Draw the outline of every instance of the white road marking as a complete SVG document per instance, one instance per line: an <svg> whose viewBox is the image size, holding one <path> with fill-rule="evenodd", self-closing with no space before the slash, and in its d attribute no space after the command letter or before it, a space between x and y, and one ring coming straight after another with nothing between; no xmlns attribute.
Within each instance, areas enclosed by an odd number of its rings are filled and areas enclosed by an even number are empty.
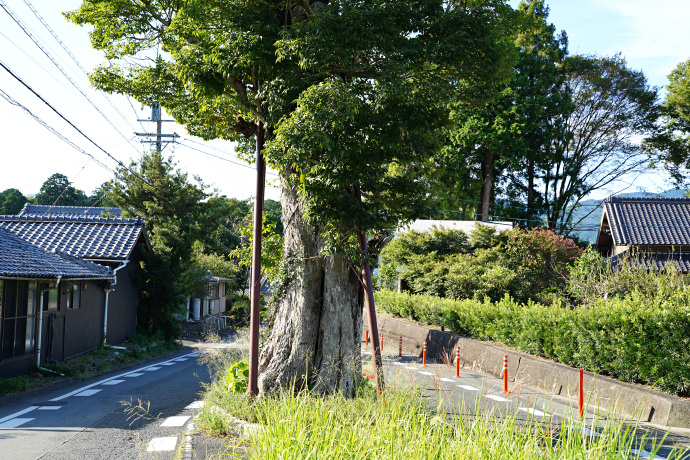
<svg viewBox="0 0 690 460"><path fill-rule="evenodd" d="M457 387L470 391L479 391L479 388L469 385L457 385Z"/></svg>
<svg viewBox="0 0 690 460"><path fill-rule="evenodd" d="M496 395L487 395L486 397L489 399L496 400L494 401L506 402L507 400L506 398Z"/></svg>
<svg viewBox="0 0 690 460"><path fill-rule="evenodd" d="M148 368L142 370L146 371L156 371L161 369L161 367L155 366L151 367Z"/></svg>
<svg viewBox="0 0 690 460"><path fill-rule="evenodd" d="M138 371L146 370L146 367L114 376L94 383L68 393L58 397L51 399L51 401L58 401L69 397L77 394L87 389L103 384L112 380L118 379L124 377L133 377L141 375ZM177 359L181 359L192 355L195 353L189 353L189 354L180 356L180 357L171 359L165 362L171 362ZM153 367L152 365L147 367Z"/></svg>
<svg viewBox="0 0 690 460"><path fill-rule="evenodd" d="M40 406L31 406L26 409L16 412L7 416L3 418L0 418L0 424L1 424L9 420L37 409Z"/></svg>
<svg viewBox="0 0 690 460"><path fill-rule="evenodd" d="M138 377L145 374L138 372L134 372L136 373L131 373L124 376L125 377Z"/></svg>
<svg viewBox="0 0 690 460"><path fill-rule="evenodd" d="M420 371L418 372L422 375L426 375L433 376L434 374L430 372Z"/></svg>
<svg viewBox="0 0 690 460"><path fill-rule="evenodd" d="M363 354L370 355L371 355L371 352L367 351L363 351Z"/></svg>
<svg viewBox="0 0 690 460"><path fill-rule="evenodd" d="M539 416L544 416L549 415L541 411L531 408L526 408L520 407L519 410L522 411L527 412L534 415Z"/></svg>
<svg viewBox="0 0 690 460"><path fill-rule="evenodd" d="M444 382L450 382L450 383L454 382L454 380L446 378L441 378L440 380Z"/></svg>
<svg viewBox="0 0 690 460"><path fill-rule="evenodd" d="M179 427L184 425L190 418L190 416L171 416L173 417L168 417L161 425L161 426L168 427Z"/></svg>
<svg viewBox="0 0 690 460"><path fill-rule="evenodd" d="M57 410L61 408L63 406L42 406L37 409L39 410Z"/></svg>
<svg viewBox="0 0 690 460"><path fill-rule="evenodd" d="M174 360L177 362L183 362L188 360L188 358L179 358Z"/></svg>
<svg viewBox="0 0 690 460"><path fill-rule="evenodd" d="M34 420L34 418L14 418L10 420L2 423L0 423L0 428L15 428L20 426L30 421Z"/></svg>
<svg viewBox="0 0 690 460"><path fill-rule="evenodd" d="M582 431L587 435L589 436L600 437L600 433L596 431L591 430L585 427L581 428L580 427L576 427L576 429L578 429Z"/></svg>
<svg viewBox="0 0 690 460"><path fill-rule="evenodd" d="M101 389L90 389L83 391L74 395L75 396L86 397L91 396L101 391Z"/></svg>
<svg viewBox="0 0 690 460"><path fill-rule="evenodd" d="M124 380L111 380L102 384L105 385L116 385L120 383L124 382Z"/></svg>
<svg viewBox="0 0 690 460"><path fill-rule="evenodd" d="M411 370L415 370L416 372L417 368L408 366L407 366L404 368Z"/></svg>
<svg viewBox="0 0 690 460"><path fill-rule="evenodd" d="M642 459L661 460L667 460L663 457L656 455L652 456L652 453L642 450L632 449L631 452L634 455L638 455L638 458Z"/></svg>
<svg viewBox="0 0 690 460"><path fill-rule="evenodd" d="M147 448L147 451L159 452L160 451L174 451L177 443L177 437L161 437L157 438L153 438L150 442Z"/></svg>
<svg viewBox="0 0 690 460"><path fill-rule="evenodd" d="M200 401L195 401L185 407L185 409L199 409L204 406L204 401L202 400L198 400Z"/></svg>
<svg viewBox="0 0 690 460"><path fill-rule="evenodd" d="M393 362L394 365L404 366L404 363L398 362Z"/></svg>
<svg viewBox="0 0 690 460"><path fill-rule="evenodd" d="M165 363L160 363L160 365L167 366L175 365L175 362L163 362Z"/></svg>

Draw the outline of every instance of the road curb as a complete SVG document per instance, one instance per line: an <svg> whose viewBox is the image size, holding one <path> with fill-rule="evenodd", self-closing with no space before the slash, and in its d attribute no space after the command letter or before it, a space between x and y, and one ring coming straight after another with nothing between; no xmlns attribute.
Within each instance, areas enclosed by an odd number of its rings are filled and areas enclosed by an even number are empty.
<svg viewBox="0 0 690 460"><path fill-rule="evenodd" d="M428 341L428 359L443 360L454 357L456 347L460 346L460 363L463 368L498 377L502 375L503 355L508 355L508 376L513 385L525 385L567 398L577 404L578 370L573 368L524 353L482 342L377 313L378 327L384 341L384 350L397 350L399 337L403 338L403 353L421 357L423 341ZM585 400L589 406L607 410L614 410L621 414L641 421L668 427L690 429L690 401L589 372L584 372ZM364 311L362 335L362 341L368 328L368 322Z"/></svg>

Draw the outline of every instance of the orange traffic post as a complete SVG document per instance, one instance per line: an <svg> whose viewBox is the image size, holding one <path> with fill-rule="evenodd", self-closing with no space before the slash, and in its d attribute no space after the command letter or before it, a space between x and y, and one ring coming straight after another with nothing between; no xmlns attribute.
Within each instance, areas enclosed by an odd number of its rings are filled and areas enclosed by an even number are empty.
<svg viewBox="0 0 690 460"><path fill-rule="evenodd" d="M369 340L369 332L367 329L366 334L366 345L368 348Z"/></svg>
<svg viewBox="0 0 690 460"><path fill-rule="evenodd" d="M423 344L423 367L427 367L426 360L427 362L427 341L424 341Z"/></svg>
<svg viewBox="0 0 690 460"><path fill-rule="evenodd" d="M456 377L459 378L460 376L460 346L458 346L456 350Z"/></svg>
<svg viewBox="0 0 690 460"><path fill-rule="evenodd" d="M403 358L402 357L402 347L403 339L401 335L399 338L399 359Z"/></svg>
<svg viewBox="0 0 690 460"><path fill-rule="evenodd" d="M583 418L584 412L583 405L584 407L584 401L583 378L583 371L581 368L579 371L579 386L578 409L578 418Z"/></svg>
<svg viewBox="0 0 690 460"><path fill-rule="evenodd" d="M504 354L503 371L503 380L504 386L503 393L508 394L508 356Z"/></svg>
<svg viewBox="0 0 690 460"><path fill-rule="evenodd" d="M384 340L383 335L381 335L380 342L380 350L383 351Z"/></svg>

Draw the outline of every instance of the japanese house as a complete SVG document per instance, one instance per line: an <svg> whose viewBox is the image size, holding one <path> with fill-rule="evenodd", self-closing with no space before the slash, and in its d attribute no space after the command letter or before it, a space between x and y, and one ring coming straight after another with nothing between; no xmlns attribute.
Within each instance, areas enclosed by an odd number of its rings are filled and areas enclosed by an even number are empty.
<svg viewBox="0 0 690 460"><path fill-rule="evenodd" d="M63 253L46 251L5 230L0 228L0 378L15 376L29 371L47 362L54 362L92 350L100 345L104 328L105 303L110 289L115 280L113 270L109 267L89 262Z"/></svg>
<svg viewBox="0 0 690 460"><path fill-rule="evenodd" d="M627 198L610 196L605 200L595 248L603 255L610 258L611 263L615 266L623 260L627 260L641 268L660 270L672 261L681 272L690 272L690 198Z"/></svg>

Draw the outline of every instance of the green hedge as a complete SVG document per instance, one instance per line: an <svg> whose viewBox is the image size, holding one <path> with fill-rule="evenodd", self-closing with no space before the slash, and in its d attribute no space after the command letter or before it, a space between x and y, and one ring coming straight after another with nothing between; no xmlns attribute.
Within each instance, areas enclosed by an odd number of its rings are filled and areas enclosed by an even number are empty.
<svg viewBox="0 0 690 460"><path fill-rule="evenodd" d="M663 391L680 396L690 396L690 288L685 288L672 298L651 302L634 293L626 297L597 301L589 307L572 308L568 306L554 305L546 306L536 303L519 304L507 297L498 302L469 300L453 300L421 295L412 295L390 291L376 291L375 296L377 310L382 312L428 324L445 326L448 330L477 339L500 342L517 349L628 382L655 385Z"/></svg>

